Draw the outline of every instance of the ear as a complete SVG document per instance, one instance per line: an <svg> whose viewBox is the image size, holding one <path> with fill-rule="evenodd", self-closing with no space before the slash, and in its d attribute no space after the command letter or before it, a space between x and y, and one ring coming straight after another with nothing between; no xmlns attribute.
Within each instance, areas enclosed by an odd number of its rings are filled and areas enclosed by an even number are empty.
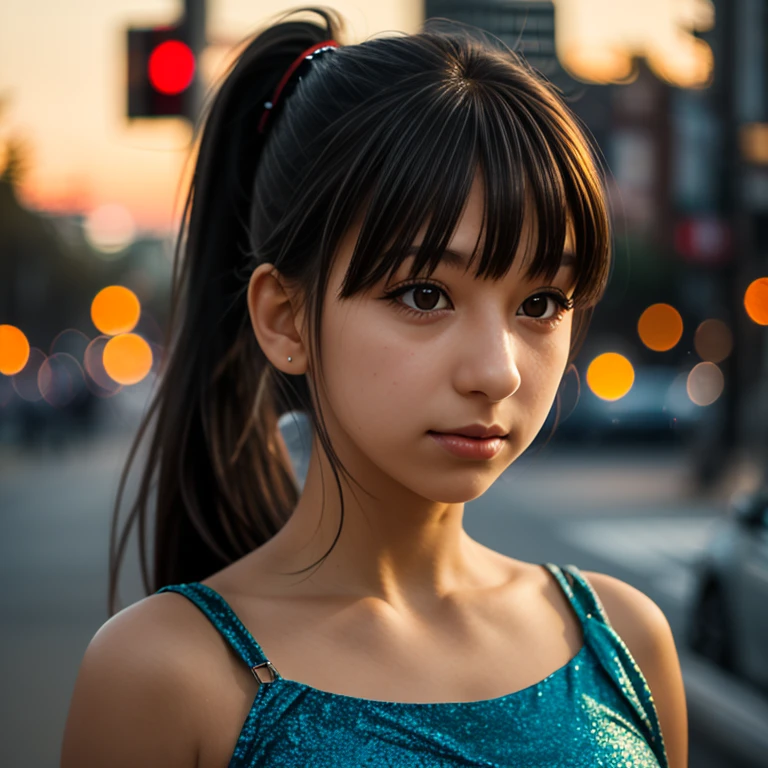
<svg viewBox="0 0 768 768"><path fill-rule="evenodd" d="M304 374L307 370L307 357L303 340L299 330L303 317L295 311L296 300L289 295L279 273L272 264L261 264L253 272L249 282L247 300L253 331L261 348L271 363L279 370L288 374Z"/></svg>

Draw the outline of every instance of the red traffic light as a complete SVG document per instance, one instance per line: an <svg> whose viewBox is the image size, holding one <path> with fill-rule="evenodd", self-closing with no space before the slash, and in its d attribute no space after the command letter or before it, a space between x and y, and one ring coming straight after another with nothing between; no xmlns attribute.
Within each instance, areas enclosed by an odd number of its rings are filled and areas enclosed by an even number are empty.
<svg viewBox="0 0 768 768"><path fill-rule="evenodd" d="M195 70L195 57L189 46L178 40L166 40L153 49L149 57L148 66L148 74L151 85L161 93L169 95L179 94L188 88L193 81Z"/></svg>
<svg viewBox="0 0 768 768"><path fill-rule="evenodd" d="M171 25L127 29L127 115L130 119L139 118L181 118L192 124L197 120L195 90L199 69L193 47L190 42L189 31L182 23Z"/></svg>

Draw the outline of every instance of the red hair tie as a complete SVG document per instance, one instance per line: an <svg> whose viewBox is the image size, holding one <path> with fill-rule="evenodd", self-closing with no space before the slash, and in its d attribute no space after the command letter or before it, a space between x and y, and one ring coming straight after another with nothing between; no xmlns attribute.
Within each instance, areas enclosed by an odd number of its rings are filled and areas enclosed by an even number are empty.
<svg viewBox="0 0 768 768"><path fill-rule="evenodd" d="M297 70L305 60L311 60L316 53L333 48L341 47L335 40L327 40L313 45L301 53L294 61L285 73L279 82L270 101L264 103L264 111L258 125L258 131L261 135L264 133L267 120L269 115L274 108L283 90Z"/></svg>

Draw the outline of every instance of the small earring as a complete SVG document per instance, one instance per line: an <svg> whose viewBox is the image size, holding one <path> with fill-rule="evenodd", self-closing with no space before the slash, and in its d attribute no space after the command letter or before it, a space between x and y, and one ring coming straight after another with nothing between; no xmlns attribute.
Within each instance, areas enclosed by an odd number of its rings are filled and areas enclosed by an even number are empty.
<svg viewBox="0 0 768 768"><path fill-rule="evenodd" d="M292 357L290 356L288 356L288 362L292 362Z"/></svg>

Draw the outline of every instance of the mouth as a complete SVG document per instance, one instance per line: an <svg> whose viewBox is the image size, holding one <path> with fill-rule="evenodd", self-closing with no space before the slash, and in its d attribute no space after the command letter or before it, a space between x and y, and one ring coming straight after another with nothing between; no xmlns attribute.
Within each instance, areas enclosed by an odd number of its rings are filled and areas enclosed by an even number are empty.
<svg viewBox="0 0 768 768"><path fill-rule="evenodd" d="M447 452L459 458L477 461L490 460L500 453L508 439L508 434L494 433L478 437L457 432L441 432L430 430L427 434Z"/></svg>
<svg viewBox="0 0 768 768"><path fill-rule="evenodd" d="M469 439L476 439L480 440L493 439L507 439L510 433L498 424L487 425L476 423L440 431L434 430L429 430L431 434L456 436Z"/></svg>
<svg viewBox="0 0 768 768"><path fill-rule="evenodd" d="M466 434L459 432L441 432L429 429L428 434L447 437L456 437L479 442L483 442L491 440L507 440L510 434L495 433L480 437Z"/></svg>

